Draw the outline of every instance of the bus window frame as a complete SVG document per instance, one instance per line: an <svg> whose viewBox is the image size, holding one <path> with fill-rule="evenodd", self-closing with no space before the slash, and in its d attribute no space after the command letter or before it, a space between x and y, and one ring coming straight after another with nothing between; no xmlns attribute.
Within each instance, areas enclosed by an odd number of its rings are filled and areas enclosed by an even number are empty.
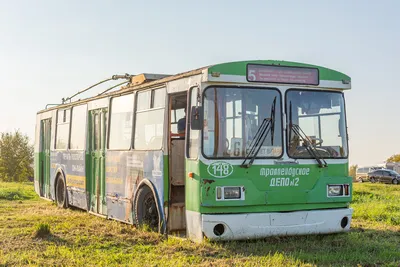
<svg viewBox="0 0 400 267"><path fill-rule="evenodd" d="M106 131L107 131L106 135L107 141L106 147L107 151L131 151L133 148L134 136L136 117L136 110L137 92L130 92L122 94L113 96L109 98L108 113L108 123ZM112 99L128 95L129 95L132 94L134 99L133 100L132 107L133 113L132 120L133 120L132 124L132 128L130 145L128 149L122 149L110 148L109 141L110 143L111 124L112 116Z"/></svg>
<svg viewBox="0 0 400 267"><path fill-rule="evenodd" d="M152 88L148 88L134 92L135 96L134 101L134 120L133 127L131 145L131 149L129 150L142 151L161 151L165 149L165 141L164 143L165 135L165 111L167 107L168 103L167 104L168 95L167 88L165 84L163 84L160 86ZM164 109L163 124L163 131L161 147L156 149L137 149L135 146L136 122L137 124L137 113L141 113L156 110L162 110L160 109ZM138 99L139 99L138 94L142 92L147 92L145 91L150 91L150 107L151 108L138 111L137 108L138 107L137 103ZM159 89L163 89L165 90L165 94L164 105L163 107L152 108L153 102L153 91Z"/></svg>
<svg viewBox="0 0 400 267"><path fill-rule="evenodd" d="M269 90L273 90L278 92L280 98L280 102L281 132L281 139L282 141L281 146L282 150L280 155L275 157L257 157L254 159L280 159L285 154L286 148L285 150L284 131L285 133L283 122L284 113L283 110L283 98L282 91L277 87L272 87L254 86L245 84L247 85L210 85L205 88L202 93L202 103L204 103L204 99L206 90L210 88L227 88L250 89ZM246 157L209 157L204 154L204 133L203 135L204 126L201 132L201 154L205 159L210 160L242 160ZM203 111L204 113L204 106Z"/></svg>
<svg viewBox="0 0 400 267"><path fill-rule="evenodd" d="M61 109L57 109L55 122L55 126L54 150L56 151L70 151L70 137L71 127L71 123L72 107L74 106L69 106L69 107ZM58 124L62 125L69 124L68 131L68 135L66 148L57 148L58 127L60 125ZM59 111L63 111L64 112L66 111L69 110L69 120L68 122L58 123L59 113Z"/></svg>
<svg viewBox="0 0 400 267"><path fill-rule="evenodd" d="M191 103L191 94L194 88L198 90L197 94L202 94L201 90L199 85L193 85L195 86L191 86L188 90L187 96L186 117L185 141L186 145L186 158L192 160L196 160L199 158L199 154L197 150L197 152L196 157L190 157L190 136L192 129L191 128ZM200 96L201 101L197 101L197 103L196 107L201 106L202 106L203 100L202 102L203 98L201 97ZM199 139L200 139L202 134L202 130L193 130L194 131L199 131ZM201 146L199 149L199 143L197 144L198 148L198 149L202 150ZM202 145L201 140L200 142Z"/></svg>
<svg viewBox="0 0 400 267"><path fill-rule="evenodd" d="M69 137L68 146L68 150L73 151L83 151L87 150L88 138L87 138L88 120L88 107L87 103L83 103L83 104L76 105L71 107L70 118ZM71 149L71 140L72 126L73 120L72 118L74 110L77 107L81 107L79 106L84 106L86 107L86 111L85 113L86 117L85 122L85 127L84 132L85 130L84 137L84 144L82 149Z"/></svg>
<svg viewBox="0 0 400 267"><path fill-rule="evenodd" d="M289 106L287 105L287 94L292 91L302 91L321 92L334 93L341 94L341 95L343 99L343 111L345 119L346 138L347 152L347 156L345 157L323 157L323 159L348 159L350 154L349 147L347 124L347 114L346 103L344 93L343 91L332 90L320 89L318 87L308 88L303 88L293 87L291 88L290 88L285 91L285 109L286 123L287 123L285 132L286 136L286 143L285 145L287 149L287 155L290 159L294 159L315 160L315 158L309 157L293 157L289 155L289 137L288 139L289 131L289 109L288 111Z"/></svg>

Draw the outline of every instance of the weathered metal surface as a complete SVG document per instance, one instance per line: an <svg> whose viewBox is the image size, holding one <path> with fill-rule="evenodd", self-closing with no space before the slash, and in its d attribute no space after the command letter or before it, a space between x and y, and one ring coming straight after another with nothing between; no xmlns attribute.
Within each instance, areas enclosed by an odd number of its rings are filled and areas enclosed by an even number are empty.
<svg viewBox="0 0 400 267"><path fill-rule="evenodd" d="M184 203L173 203L170 207L168 221L168 227L169 231L173 231L182 230L186 229L186 219L185 214L186 212Z"/></svg>
<svg viewBox="0 0 400 267"><path fill-rule="evenodd" d="M88 209L88 203L86 195L86 174L85 170L86 166L85 159L85 151L52 151L50 158L50 172L51 176L50 181L50 186L51 198L54 199L55 195L55 180L59 170L61 170L65 177L67 189L68 197L69 204L83 209Z"/></svg>
<svg viewBox="0 0 400 267"><path fill-rule="evenodd" d="M170 175L171 175L171 183L174 185L184 185L185 175L185 157L184 153L185 147L185 140L172 140L171 145L171 155L170 159L171 163L171 167L172 171Z"/></svg>
<svg viewBox="0 0 400 267"><path fill-rule="evenodd" d="M163 191L163 151L108 151L106 157L106 193L108 213L108 217L131 223L133 223L134 215L132 211L134 195L140 182L146 178L152 183L157 191L159 203L163 203L164 192Z"/></svg>
<svg viewBox="0 0 400 267"><path fill-rule="evenodd" d="M181 202L184 203L185 201L185 187L183 186L176 186L172 185L171 188L170 199L171 203L177 203Z"/></svg>
<svg viewBox="0 0 400 267"><path fill-rule="evenodd" d="M143 73L131 77L129 86L134 86L142 84L148 82L157 80L171 76L172 75L158 74Z"/></svg>

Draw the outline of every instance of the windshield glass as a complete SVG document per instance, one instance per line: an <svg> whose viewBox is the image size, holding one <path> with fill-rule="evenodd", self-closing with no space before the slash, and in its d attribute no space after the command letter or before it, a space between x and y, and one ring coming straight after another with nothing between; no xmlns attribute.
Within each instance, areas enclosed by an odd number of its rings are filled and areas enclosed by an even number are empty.
<svg viewBox="0 0 400 267"><path fill-rule="evenodd" d="M257 157L260 158L272 158L279 157L282 153L281 101L279 91L272 89L238 88L214 87L208 87L204 93L204 119L203 142L203 152L206 157L211 158L242 158L246 156L250 145L264 119L270 119L271 115L271 108L276 97L274 132L272 139L270 132L262 145Z"/></svg>
<svg viewBox="0 0 400 267"><path fill-rule="evenodd" d="M320 156L324 158L340 158L347 157L348 153L347 144L347 138L345 121L344 98L342 93L338 92L334 92L302 90L289 90L286 97L286 101L288 128L288 142L289 146L288 153L290 157L297 158L313 158L305 148L304 143L293 131L290 125L298 125L308 138L309 142L313 145Z"/></svg>

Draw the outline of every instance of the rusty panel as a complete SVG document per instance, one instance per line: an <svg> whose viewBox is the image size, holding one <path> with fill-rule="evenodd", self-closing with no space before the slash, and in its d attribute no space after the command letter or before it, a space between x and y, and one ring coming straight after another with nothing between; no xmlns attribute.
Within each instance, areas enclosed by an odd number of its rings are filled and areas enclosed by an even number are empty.
<svg viewBox="0 0 400 267"><path fill-rule="evenodd" d="M169 231L174 231L187 229L186 228L185 207L184 203L176 203L172 204L169 211L168 226Z"/></svg>
<svg viewBox="0 0 400 267"><path fill-rule="evenodd" d="M171 143L171 170L172 168L171 177L171 181L172 185L184 185L185 171L185 161L184 150L185 140L173 140Z"/></svg>

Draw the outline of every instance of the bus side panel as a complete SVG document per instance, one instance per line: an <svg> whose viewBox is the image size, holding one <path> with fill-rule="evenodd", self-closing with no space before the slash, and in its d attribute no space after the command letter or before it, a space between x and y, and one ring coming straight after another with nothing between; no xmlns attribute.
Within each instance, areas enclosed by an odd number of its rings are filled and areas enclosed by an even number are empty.
<svg viewBox="0 0 400 267"><path fill-rule="evenodd" d="M186 173L193 172L193 178L189 178L186 174L185 177L185 197L186 219L186 229L187 237L193 240L201 241L203 236L202 230L202 226L200 210L201 206L200 198L201 184L201 178L199 166L199 161L197 160L186 159Z"/></svg>
<svg viewBox="0 0 400 267"><path fill-rule="evenodd" d="M55 197L55 181L60 170L61 170L63 175L65 176L67 188L68 200L69 205L81 208L86 210L88 206L86 194L86 187L85 164L85 151L53 151L51 154L51 177L50 182L52 199L56 198Z"/></svg>
<svg viewBox="0 0 400 267"><path fill-rule="evenodd" d="M64 152L63 157L66 157L65 161L65 167L66 181L68 197L69 204L83 209L87 209L88 205L86 195L86 181L85 170L86 166L85 161L85 151L71 151L67 152Z"/></svg>
<svg viewBox="0 0 400 267"><path fill-rule="evenodd" d="M105 172L106 178L106 185L105 190L107 205L107 217L133 224L132 215L132 207L133 185L133 177L129 173L127 161L130 152L116 151L108 151L106 157L106 164Z"/></svg>
<svg viewBox="0 0 400 267"><path fill-rule="evenodd" d="M51 151L50 154L50 195L52 200L55 200L55 181L58 173L61 169L64 174L65 172L61 163L62 152L58 151Z"/></svg>
<svg viewBox="0 0 400 267"><path fill-rule="evenodd" d="M157 200L161 209L161 213L164 214L163 203L164 194L163 171L163 151L107 151L106 162L106 185L107 213L108 217L129 223L134 223L133 204L133 199L140 183L144 179L149 180L154 186L158 198ZM163 219L166 217L162 215Z"/></svg>

